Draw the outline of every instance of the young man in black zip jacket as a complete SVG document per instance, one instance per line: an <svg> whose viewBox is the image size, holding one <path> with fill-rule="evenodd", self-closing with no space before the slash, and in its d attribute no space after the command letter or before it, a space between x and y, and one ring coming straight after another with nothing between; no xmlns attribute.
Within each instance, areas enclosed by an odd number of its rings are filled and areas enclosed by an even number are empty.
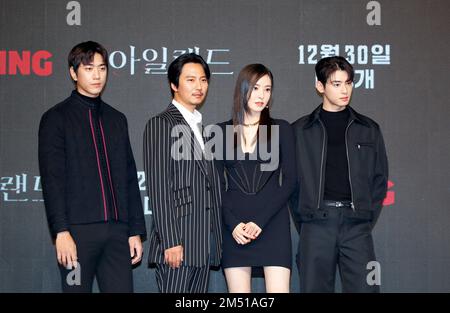
<svg viewBox="0 0 450 313"><path fill-rule="evenodd" d="M76 45L69 54L68 59L70 75L74 82L75 88L67 99L51 108L43 114L39 129L39 163L46 211L50 231L55 241L56 252L61 274L63 292L92 292L93 280L96 276L100 292L133 292L132 265L140 262L142 255L142 247L141 238L146 236L145 222L138 184L136 167L129 140L127 121L123 114L102 101L100 96L106 84L108 68L106 49L96 42L88 41Z"/></svg>
<svg viewBox="0 0 450 313"><path fill-rule="evenodd" d="M352 93L354 73L353 67L342 56L322 58L315 67L317 79L316 88L323 98L323 103L310 114L299 119L293 124L296 137L297 165L299 186L292 199L291 206L294 220L299 230L300 236L297 259L301 292L334 292L336 269L338 265L343 292L379 292L378 279L367 279L372 267L370 262L375 260L373 241L371 233L380 213L387 189L388 165L383 138L378 124L369 118L358 113L349 106Z"/></svg>

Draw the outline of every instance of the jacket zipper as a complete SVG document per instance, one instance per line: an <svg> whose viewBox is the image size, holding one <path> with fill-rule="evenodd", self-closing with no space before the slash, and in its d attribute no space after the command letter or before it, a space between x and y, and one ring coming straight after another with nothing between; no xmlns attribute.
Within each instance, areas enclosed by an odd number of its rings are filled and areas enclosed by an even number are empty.
<svg viewBox="0 0 450 313"><path fill-rule="evenodd" d="M353 191L351 177L351 173L349 159L348 147L348 143L347 136L348 130L350 126L353 122L355 120L351 120L349 124L347 126L345 133L345 138L346 152L348 168L349 180L351 192L351 207L354 212L355 210L355 208L353 200Z"/></svg>
<svg viewBox="0 0 450 313"><path fill-rule="evenodd" d="M319 118L319 121L322 127L324 136L323 144L322 148L321 163L320 173L319 188L318 200L317 205L317 209L320 209L320 204L322 188L323 167L324 159L325 142L327 137L326 130L321 120Z"/></svg>
<svg viewBox="0 0 450 313"><path fill-rule="evenodd" d="M99 125L100 127L103 144L107 166L108 175L109 181L109 185L110 185L114 209L115 211L115 219L118 220L118 214L117 210L116 199L114 190L112 182L112 179L110 167L108 154L106 144L103 127L102 124L101 119L99 119Z"/></svg>
<svg viewBox="0 0 450 313"><path fill-rule="evenodd" d="M104 220L107 221L108 219L107 209L106 204L106 200L104 187L102 174L100 166L99 154L97 144L95 137L93 124L92 120L92 116L91 109L89 109L89 117L91 132L95 150L96 154L97 163L99 176L100 180L102 195L104 210Z"/></svg>

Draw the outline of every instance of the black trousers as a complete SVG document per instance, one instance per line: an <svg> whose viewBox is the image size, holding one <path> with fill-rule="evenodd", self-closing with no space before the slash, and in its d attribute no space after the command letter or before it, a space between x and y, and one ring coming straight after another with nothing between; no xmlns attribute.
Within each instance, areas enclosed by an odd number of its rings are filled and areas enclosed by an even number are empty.
<svg viewBox="0 0 450 313"><path fill-rule="evenodd" d="M328 218L303 222L301 226L297 259L297 265L299 270L300 292L314 292L319 293L324 292L328 293L335 292L335 285L336 269L338 268L341 279L342 291L355 293L360 292L379 292L379 286L368 284L367 277L370 272L367 268L368 263L375 260L375 256L370 221L346 217L345 210L352 210L348 207L334 208L324 207L320 209L327 214Z"/></svg>
<svg viewBox="0 0 450 313"><path fill-rule="evenodd" d="M59 266L61 274L62 288L63 292L87 293L92 292L93 281L95 276L100 292L114 293L115 292L133 292L133 284L131 260L128 239L128 225L123 223L110 222L108 223L97 223L81 225L71 225L70 232L76 244L79 268L75 269L67 269L62 266Z"/></svg>

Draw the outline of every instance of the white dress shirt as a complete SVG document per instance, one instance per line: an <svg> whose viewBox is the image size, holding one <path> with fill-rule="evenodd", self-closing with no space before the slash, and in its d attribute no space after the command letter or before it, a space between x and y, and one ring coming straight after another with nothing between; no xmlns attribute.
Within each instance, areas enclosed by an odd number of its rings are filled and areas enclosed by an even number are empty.
<svg viewBox="0 0 450 313"><path fill-rule="evenodd" d="M198 110L194 110L194 112L192 112L187 109L181 104L174 99L173 98L172 103L180 112L194 133L195 136L197 140L200 145L202 150L204 150L204 143L201 131L202 127L202 115Z"/></svg>

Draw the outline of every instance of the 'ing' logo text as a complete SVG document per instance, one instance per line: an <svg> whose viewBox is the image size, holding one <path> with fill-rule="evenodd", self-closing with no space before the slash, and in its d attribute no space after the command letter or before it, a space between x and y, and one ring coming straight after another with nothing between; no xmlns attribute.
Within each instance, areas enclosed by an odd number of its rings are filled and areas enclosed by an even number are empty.
<svg viewBox="0 0 450 313"><path fill-rule="evenodd" d="M40 50L33 53L30 51L8 51L0 50L0 75L17 75L19 72L19 75L29 75L32 73L39 76L48 76L52 74L53 66L52 62L49 60L52 56L51 52L44 50Z"/></svg>

